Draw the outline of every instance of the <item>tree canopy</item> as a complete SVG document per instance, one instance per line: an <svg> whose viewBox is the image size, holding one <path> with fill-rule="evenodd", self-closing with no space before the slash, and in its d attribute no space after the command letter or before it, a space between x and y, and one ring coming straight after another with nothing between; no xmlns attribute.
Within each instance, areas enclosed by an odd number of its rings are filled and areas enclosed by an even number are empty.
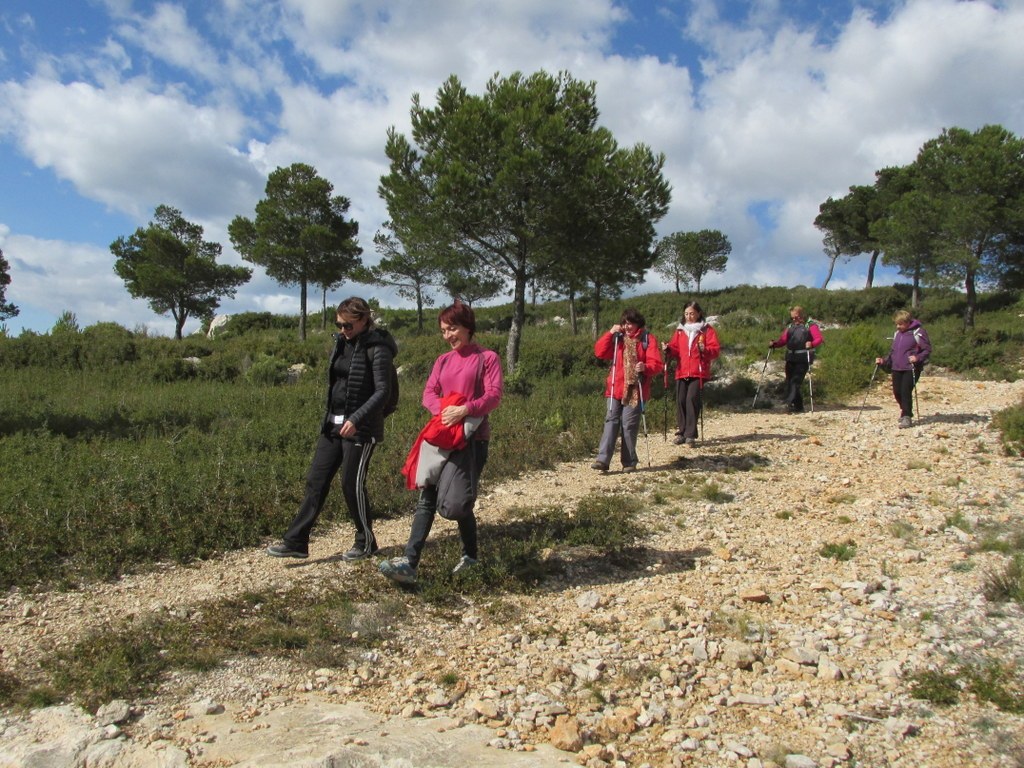
<svg viewBox="0 0 1024 768"><path fill-rule="evenodd" d="M7 302L5 299L6 288L11 282L8 263L4 257L2 250L0 250L0 320L4 320L18 315L20 310L12 303Z"/></svg>
<svg viewBox="0 0 1024 768"><path fill-rule="evenodd" d="M307 298L309 285L319 285L325 289L338 286L359 266L362 249L357 245L358 223L345 217L351 202L343 196L332 196L333 185L318 175L313 167L298 162L286 168L278 168L269 175L264 199L257 203L254 221L237 215L227 229L233 245L245 260L264 268L268 275L283 285L300 285L300 338L306 338Z"/></svg>
<svg viewBox="0 0 1024 768"><path fill-rule="evenodd" d="M717 230L707 229L695 232L676 232L661 239L656 246L654 266L655 270L665 278L673 281L676 293L680 293L680 285L689 285L691 281L695 284L696 291L699 295L702 280L707 274L724 272L732 247L727 236Z"/></svg>
<svg viewBox="0 0 1024 768"><path fill-rule="evenodd" d="M814 225L825 233L824 242L832 263L822 286L827 288L836 260L843 257L850 258L870 252L870 258L865 287L872 287L880 247L871 234L871 225L879 219L885 209L879 200L880 188L878 184L874 186L861 185L850 187L847 195L838 199L829 198L819 206L819 214L814 221Z"/></svg>
<svg viewBox="0 0 1024 768"><path fill-rule="evenodd" d="M154 219L147 227L139 228L132 236L118 238L109 248L116 257L114 269L133 297L147 299L152 310L159 314L171 313L175 322L175 338L181 340L184 323L192 316L202 317L213 313L222 297L233 297L238 287L250 279L252 271L247 268L216 264L222 249L221 244L202 240L203 228L184 219L178 209L160 204L155 210Z"/></svg>
<svg viewBox="0 0 1024 768"><path fill-rule="evenodd" d="M374 237L375 248L382 256L376 265L358 270L353 275L353 279L366 284L386 286L395 288L399 296L415 302L418 330L422 331L424 326L424 307L434 305L434 299L430 290L442 283L441 272L435 255L422 248L413 248L405 244L394 232L394 223L388 222Z"/></svg>
<svg viewBox="0 0 1024 768"><path fill-rule="evenodd" d="M877 170L875 186L852 186L848 195L837 200L829 197L821 206L814 224L825 233L825 250L833 260L871 252L867 286L871 286L875 261L880 255L883 263L894 266L913 280L913 302L916 307L922 283L962 286L966 299L964 326L973 326L979 286L1008 287L1019 285L1024 277L1024 141L1000 126L989 125L972 132L954 126L923 145L912 165Z"/></svg>
<svg viewBox="0 0 1024 768"><path fill-rule="evenodd" d="M506 355L506 368L515 370L525 315L527 285L543 282L558 271L582 284L588 274L632 277L650 265L654 222L666 213L670 192L661 172L665 159L641 144L622 151L608 130L599 127L594 84L577 81L564 72L555 77L540 71L527 77L519 73L490 79L482 96L470 95L454 75L438 89L435 107L424 106L418 94L412 98L412 141L391 128L385 148L391 167L378 188L407 251L423 248L436 255L442 273L500 282L512 290L513 314Z"/></svg>
<svg viewBox="0 0 1024 768"><path fill-rule="evenodd" d="M948 128L937 138L926 142L903 177L904 189L888 208L888 214L875 230L884 250L891 251L903 272L911 265L938 282L962 285L966 298L964 326L973 327L979 285L1001 286L1017 271L1024 255L1024 142L1002 127L989 124L972 133L962 128Z"/></svg>

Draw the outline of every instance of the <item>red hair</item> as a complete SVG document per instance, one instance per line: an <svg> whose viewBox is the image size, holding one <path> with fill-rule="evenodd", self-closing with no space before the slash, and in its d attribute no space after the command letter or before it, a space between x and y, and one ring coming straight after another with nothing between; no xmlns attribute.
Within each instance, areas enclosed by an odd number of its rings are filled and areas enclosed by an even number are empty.
<svg viewBox="0 0 1024 768"><path fill-rule="evenodd" d="M439 316L439 325L444 324L460 326L469 330L471 338L475 333L476 327L475 315L471 307L459 301L457 301L442 311Z"/></svg>

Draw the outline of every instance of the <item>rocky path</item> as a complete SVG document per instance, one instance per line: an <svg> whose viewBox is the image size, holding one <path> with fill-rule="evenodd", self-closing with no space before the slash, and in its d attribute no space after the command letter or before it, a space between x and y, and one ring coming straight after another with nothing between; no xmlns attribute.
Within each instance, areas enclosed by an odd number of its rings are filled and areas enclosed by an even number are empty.
<svg viewBox="0 0 1024 768"><path fill-rule="evenodd" d="M564 575L538 594L467 605L458 618L425 611L417 597L394 591L411 608L393 640L343 670L303 669L268 659L240 661L208 675L174 677L155 700L130 703L132 718L106 712L95 718L66 707L0 718L0 767L10 765L472 765L785 766L1024 766L1024 720L963 692L957 705L941 707L911 697L911 678L923 670L953 670L960 664L1024 663L1024 612L1018 604L990 603L982 593L987 574L1005 565L1005 555L975 549L985 531L1021 531L1023 461L1002 455L990 415L1024 398L1024 383L967 382L932 374L920 390L922 417L912 430L896 430L896 408L884 386L871 393L866 408L827 406L797 417L776 412L708 412L705 439L695 448L676 447L651 434L650 466L632 475L595 473L580 461L490 489L478 507L482 523L499 522L511 507L572 505L592 493L627 494L642 501L643 560L632 569L567 558ZM335 555L349 546L347 531L328 531L315 540L310 561L286 564L248 550L186 568L170 567L78 593L8 594L0 601L0 662L5 670L23 669L86 631L156 611L183 611L257 585L286 587L340 578L378 579L371 563L345 565ZM379 525L380 541L396 545L408 534L407 518ZM820 555L825 546L853 548L848 561ZM460 679L454 694L439 678L454 670ZM708 480L718 487L694 498L693 487ZM28 762L44 752L65 762ZM434 536L451 533L441 521Z"/></svg>

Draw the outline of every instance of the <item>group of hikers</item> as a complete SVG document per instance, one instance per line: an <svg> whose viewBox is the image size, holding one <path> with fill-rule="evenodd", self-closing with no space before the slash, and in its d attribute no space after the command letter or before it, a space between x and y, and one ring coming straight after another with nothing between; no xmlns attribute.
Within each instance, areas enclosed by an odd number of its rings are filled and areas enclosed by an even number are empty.
<svg viewBox="0 0 1024 768"><path fill-rule="evenodd" d="M489 414L500 404L504 387L499 355L475 343L476 321L472 307L457 301L439 312L439 330L450 348L434 361L420 400L431 416L413 443L402 471L408 489L420 491L403 555L381 561L379 571L400 584L415 584L421 555L437 513L457 523L463 552L452 573L461 573L479 563L475 504L480 475L487 461L490 435ZM284 558L308 558L310 535L338 471L347 508L355 530L354 545L340 556L345 561L359 561L378 553L366 484L367 470L375 445L383 439L384 418L393 408L397 393L393 374L397 345L388 331L376 325L371 307L363 298L351 297L337 305L335 343L329 359L326 408L299 509L280 543L269 546L267 554ZM602 435L592 469L608 472L617 441L623 472L635 472L640 462L637 450L639 431L654 377L662 374L667 388L670 366L675 362L675 444L693 446L697 440L705 386L722 348L716 331L696 301L688 302L669 342L659 344L639 310L626 308L618 321L594 343L595 357L611 362L604 389L607 406ZM892 393L900 408L899 428L912 427L915 384L932 350L926 331L910 313L902 309L894 315L895 332L889 354L875 359L875 366L892 372ZM785 406L791 414L803 412L802 388L824 336L800 305L790 308L790 322L768 349L785 348Z"/></svg>

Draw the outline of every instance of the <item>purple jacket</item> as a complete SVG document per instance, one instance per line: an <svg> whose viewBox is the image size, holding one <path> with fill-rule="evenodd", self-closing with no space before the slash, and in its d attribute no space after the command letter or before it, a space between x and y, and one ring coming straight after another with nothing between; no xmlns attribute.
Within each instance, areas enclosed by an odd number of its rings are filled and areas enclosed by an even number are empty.
<svg viewBox="0 0 1024 768"><path fill-rule="evenodd" d="M917 358L916 365L920 366L927 362L931 352L931 345L927 334L920 322L915 319L910 324L906 331L896 330L890 352L883 362L883 366L898 371L912 371L916 364L909 361L909 356L914 354Z"/></svg>

